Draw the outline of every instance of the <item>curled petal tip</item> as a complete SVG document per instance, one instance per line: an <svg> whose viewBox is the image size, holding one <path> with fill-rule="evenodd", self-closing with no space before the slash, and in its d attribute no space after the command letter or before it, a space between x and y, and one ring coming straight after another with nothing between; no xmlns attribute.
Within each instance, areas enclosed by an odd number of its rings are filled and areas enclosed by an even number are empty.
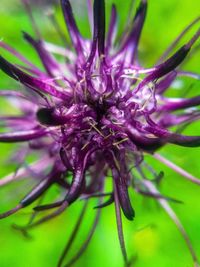
<svg viewBox="0 0 200 267"><path fill-rule="evenodd" d="M128 220L133 220L135 216L135 214L134 209L133 209L131 204L127 187L124 185L116 185L117 187L119 200L121 208L124 214Z"/></svg>
<svg viewBox="0 0 200 267"><path fill-rule="evenodd" d="M7 74L7 75L16 80L18 80L18 78L13 71L11 67L5 59L0 55L0 69Z"/></svg>

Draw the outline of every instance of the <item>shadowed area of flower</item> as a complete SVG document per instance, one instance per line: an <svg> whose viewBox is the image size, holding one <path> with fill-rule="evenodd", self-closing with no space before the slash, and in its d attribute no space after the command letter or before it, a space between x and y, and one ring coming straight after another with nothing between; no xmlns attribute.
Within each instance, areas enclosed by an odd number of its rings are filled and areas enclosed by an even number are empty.
<svg viewBox="0 0 200 267"><path fill-rule="evenodd" d="M178 201L169 197L162 196L156 188L158 181L162 178L163 173L158 174L145 162L144 155L148 154L180 173L186 178L198 184L200 180L169 161L158 154L157 150L169 143L185 147L200 147L200 136L186 136L171 130L172 126L186 126L200 119L199 108L194 108L200 104L200 96L189 98L170 98L165 96L172 83L180 76L188 76L192 79L199 79L199 75L191 72L181 72L180 67L200 35L200 30L184 45L169 57L174 47L189 29L199 22L199 18L192 22L162 57L162 62L148 69L141 66L138 59L138 46L147 11L147 0L141 0L140 4L132 21L132 27L121 36L118 43L115 34L117 27L118 15L115 4L112 7L107 35L105 29L105 0L94 0L93 8L90 0L88 0L89 19L93 16L93 35L91 40L83 38L75 21L70 1L66 0L61 0L61 6L73 48L69 47L64 48L46 42L42 39L35 23L36 39L24 32L23 37L36 50L45 70L41 70L8 45L1 41L0 46L22 61L23 65L11 63L0 55L0 67L3 72L24 86L25 90L21 93L17 91L5 90L0 90L0 96L17 102L22 115L16 116L1 116L1 121L9 131L0 133L0 142L12 143L19 142L26 142L28 149L27 155L35 150L41 159L24 168L19 168L17 172L0 180L0 186L17 179L29 176L37 179L38 183L20 202L16 207L0 215L0 218L4 218L24 208L43 196L53 184L59 185L65 194L63 198L46 205L35 206L35 215L44 210L55 209L52 213L38 220L33 219L27 226L20 228L25 231L50 219L62 213L70 205L80 198L84 199L84 206L71 237L60 259L58 266L62 265L77 233L86 209L88 199L95 197L99 199L95 220L87 239L75 256L65 266L71 266L81 255L89 243L98 222L101 209L114 203L115 207L120 245L126 266L131 264L127 256L122 228L121 210L128 220L133 220L135 215L129 195L129 188L133 187L137 192L156 199L174 221L183 235L195 263L197 259L190 242L181 224L175 214L171 209L167 201ZM105 182L112 176L113 187L111 192L105 192ZM64 57L65 62L61 64L56 58L54 54ZM24 1L32 21L33 20L29 4ZM149 170L149 176L153 176L154 180L149 180L145 172ZM68 177L73 177L70 183Z"/></svg>

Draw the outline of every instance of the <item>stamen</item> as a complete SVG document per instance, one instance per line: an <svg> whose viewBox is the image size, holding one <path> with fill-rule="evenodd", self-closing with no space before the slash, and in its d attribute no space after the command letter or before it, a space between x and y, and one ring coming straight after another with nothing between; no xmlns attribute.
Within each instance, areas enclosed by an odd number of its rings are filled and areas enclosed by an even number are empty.
<svg viewBox="0 0 200 267"><path fill-rule="evenodd" d="M113 143L113 145L119 146L118 145L123 143L129 140L129 138L125 138L117 142Z"/></svg>
<svg viewBox="0 0 200 267"><path fill-rule="evenodd" d="M105 137L101 131L95 126L95 124L89 121L90 126L95 129L95 131L99 133L101 136L105 138Z"/></svg>

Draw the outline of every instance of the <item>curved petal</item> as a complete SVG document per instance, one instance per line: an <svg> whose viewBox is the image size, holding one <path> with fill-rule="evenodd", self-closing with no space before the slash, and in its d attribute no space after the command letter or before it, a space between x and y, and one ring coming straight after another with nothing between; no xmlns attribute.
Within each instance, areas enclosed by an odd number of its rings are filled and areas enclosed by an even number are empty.
<svg viewBox="0 0 200 267"><path fill-rule="evenodd" d="M35 129L24 131L9 133L0 133L0 142L10 143L15 142L23 142L28 141L42 137L48 134L49 130L40 128L42 129Z"/></svg>
<svg viewBox="0 0 200 267"><path fill-rule="evenodd" d="M107 36L106 44L106 48L107 54L109 50L112 46L114 42L116 32L117 24L117 13L116 6L113 4L112 6L110 22L109 28Z"/></svg>
<svg viewBox="0 0 200 267"><path fill-rule="evenodd" d="M69 1L67 0L61 0L61 4L63 13L68 29L71 39L73 45L75 49L78 54L82 53L82 48L83 50L81 36L75 21L73 14L71 5Z"/></svg>
<svg viewBox="0 0 200 267"><path fill-rule="evenodd" d="M139 8L138 8L135 16L133 21L133 25L132 29L119 52L120 53L125 53L126 55L126 60L128 60L132 64L135 59L138 47L138 44L143 27L145 21L147 9L147 1L145 0L141 0Z"/></svg>
<svg viewBox="0 0 200 267"><path fill-rule="evenodd" d="M96 38L97 36L98 44L98 49L99 55L103 55L104 54L105 38L105 0L100 0L102 1L96 0L94 1L94 38ZM95 35L96 33L97 35L96 37Z"/></svg>
<svg viewBox="0 0 200 267"><path fill-rule="evenodd" d="M200 96L196 96L191 98L185 99L167 99L163 102L166 103L160 107L160 110L163 111L175 111L180 109L184 109L197 106L200 105Z"/></svg>
<svg viewBox="0 0 200 267"><path fill-rule="evenodd" d="M32 45L34 47L40 58L42 63L46 70L49 75L53 77L57 75L59 74L57 73L61 73L59 65L50 53L46 50L44 45L42 41L40 40L34 40L28 33L24 32L23 31L23 35L26 41Z"/></svg>
<svg viewBox="0 0 200 267"><path fill-rule="evenodd" d="M54 86L39 79L28 74L24 72L12 64L10 63L1 56L0 57L0 69L3 71L12 78L20 82L24 85L30 87L28 88L39 90L44 93L46 93L52 96L63 99L68 99L69 96L66 91L63 90L65 89L57 86Z"/></svg>
<svg viewBox="0 0 200 267"><path fill-rule="evenodd" d="M89 156L96 150L93 148L92 148L84 155L80 155L80 158L78 159L76 164L74 168L73 180L68 192L64 200L65 201L70 204L74 202L79 196L81 192L81 189L84 183L86 167L88 160Z"/></svg>
<svg viewBox="0 0 200 267"><path fill-rule="evenodd" d="M148 83L152 81L156 80L162 77L172 71L176 69L176 67L180 65L188 54L191 48L195 42L196 42L200 35L200 30L198 30L194 36L190 40L188 43L184 45L174 54L163 63L160 64L156 66L154 71L143 80L138 86L137 90L139 90Z"/></svg>

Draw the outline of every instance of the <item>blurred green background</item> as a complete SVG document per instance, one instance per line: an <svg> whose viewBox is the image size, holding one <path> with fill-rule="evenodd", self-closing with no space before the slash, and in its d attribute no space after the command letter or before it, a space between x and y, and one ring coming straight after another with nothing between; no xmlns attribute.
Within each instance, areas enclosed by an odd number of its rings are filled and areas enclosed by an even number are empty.
<svg viewBox="0 0 200 267"><path fill-rule="evenodd" d="M124 221L124 230L129 256L139 256L134 267L193 267L192 260L184 241L175 225L154 200L140 196L132 191L132 201L137 215L133 222ZM12 228L12 223L24 225L28 220L31 208L26 209L11 217L0 221L0 267L55 267L61 252L72 229L83 203L77 203L71 207L62 216L31 231L32 239L25 239L21 233ZM150 67L187 24L200 15L200 0L162 0L149 0L148 14L142 36L140 47L140 56L144 66ZM170 204L181 220L189 236L197 254L200 260L200 188L186 180L155 160L148 159L156 171L165 171L165 177L161 184L160 189L162 193L183 201L183 204ZM102 216L96 232L88 248L82 257L74 266L84 266L91 267L96 266L123 267L123 262L117 236L114 207L113 205L102 210ZM36 64L42 66L32 48L23 41L21 31L26 31L33 34L31 26L20 0L1 0L0 13L0 38L19 50ZM200 149L188 149L171 146L162 149L160 153L198 177L200 173L199 163ZM53 28L47 15L50 1L38 1L34 8L34 16L44 38L49 41L60 44L59 37ZM30 186L26 181L0 188L0 210L3 212L17 203ZM73 0L74 11L81 30L85 36L89 37L88 24L86 13L86 0ZM77 240L70 254L73 255L86 235L92 222L94 215L93 207L96 203L91 201ZM14 151L14 146L0 144L0 178L12 171L15 165L6 163L6 158ZM119 10L121 32L126 21L130 1L114 0ZM200 54L199 51L183 68L200 72ZM0 72L0 88L11 88L19 86ZM188 79L185 83L185 92L192 82L191 96L199 94L200 81L193 82ZM200 124L196 123L184 133L200 135ZM65 35L67 35L62 16L59 8L55 8L56 15ZM0 114L10 112L10 108L0 99ZM182 44L192 36L195 29L188 33L181 43ZM111 7L112 1L106 0L108 14ZM1 54L14 61L12 57L1 49ZM51 194L58 194L58 188L53 188Z"/></svg>

